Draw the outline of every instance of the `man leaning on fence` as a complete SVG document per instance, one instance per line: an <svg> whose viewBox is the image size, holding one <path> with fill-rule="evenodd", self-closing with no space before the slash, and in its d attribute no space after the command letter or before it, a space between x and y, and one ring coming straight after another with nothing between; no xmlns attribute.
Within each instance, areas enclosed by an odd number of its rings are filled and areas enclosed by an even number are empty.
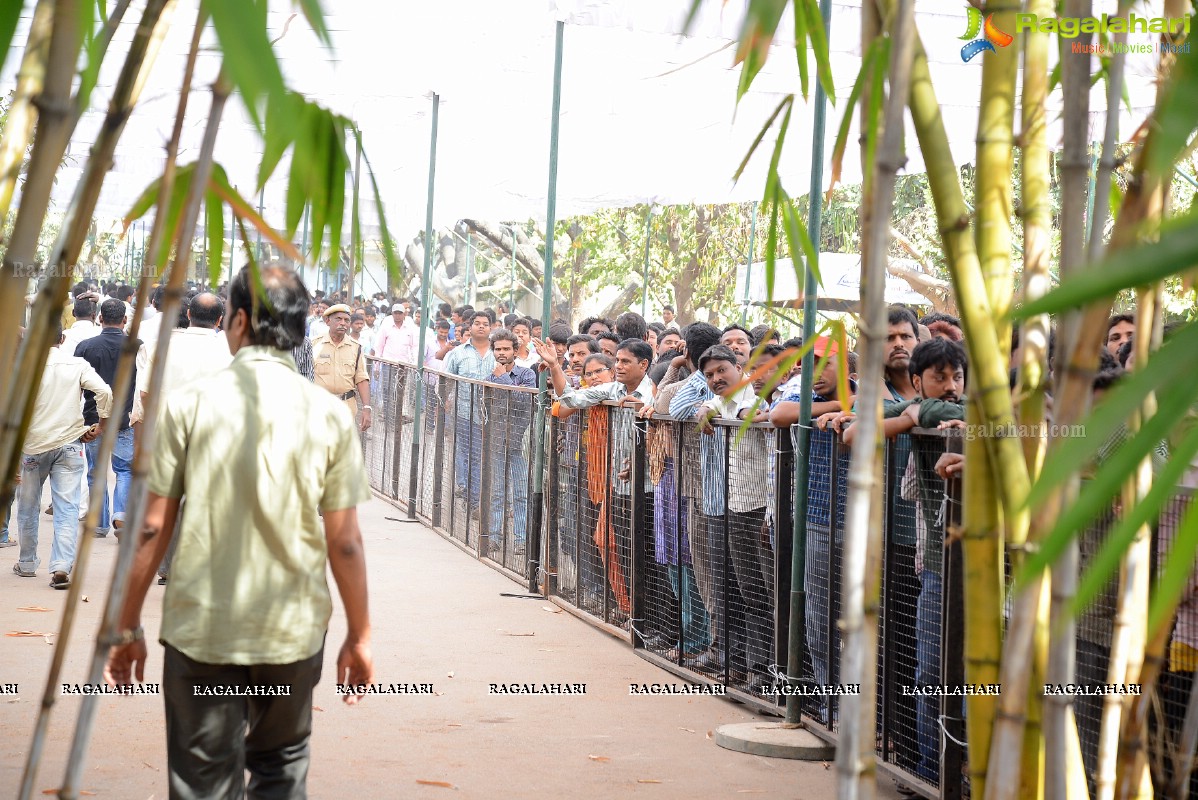
<svg viewBox="0 0 1198 800"><path fill-rule="evenodd" d="M363 346L347 335L350 328L351 312L349 307L343 304L336 304L324 311L324 318L329 330L312 340L315 384L335 395L343 402L363 432L369 429L371 422L370 389ZM363 403L359 406L357 400L358 395ZM358 421L359 410L362 415Z"/></svg>
<svg viewBox="0 0 1198 800"><path fill-rule="evenodd" d="M531 419L532 397L529 393L489 389L486 405L490 439L489 451L495 456L491 459L490 516L490 543L493 550L498 546L503 527L505 500L511 496L513 530L516 556L524 555L527 519L528 473L525 445ZM489 335L495 366L487 382L510 387L534 388L538 383L534 370L516 364L518 337L511 330L497 329Z"/></svg>
<svg viewBox="0 0 1198 800"><path fill-rule="evenodd" d="M482 397L476 385L458 381L450 389L455 410L454 445L454 460L455 497L465 498L468 491L470 504L479 506L481 494L481 466L483 459L480 423L482 418ZM481 311L462 321L469 339L450 351L444 361L444 371L450 375L480 381L486 380L496 367L494 356L490 350L489 336L491 328L491 319Z"/></svg>
<svg viewBox="0 0 1198 800"><path fill-rule="evenodd" d="M325 575L329 564L345 607L348 632L337 658L338 684L368 684L373 680L365 565L355 506L370 498L357 432L340 402L299 375L289 353L303 335L307 293L298 275L284 268L268 267L260 275L265 297L255 301L248 268L242 269L230 284L227 335L234 362L204 382L180 389L164 399L150 474L146 521L118 622L117 644L110 652L105 674L110 685L143 680L147 651L141 624L142 605L155 570L170 540L179 537L174 572L164 597L159 637L165 648L163 672L170 796L174 798L242 797L247 789L252 797L304 797L306 790L314 688L321 676L324 646L332 605ZM176 525L178 502L185 492L191 497Z"/></svg>

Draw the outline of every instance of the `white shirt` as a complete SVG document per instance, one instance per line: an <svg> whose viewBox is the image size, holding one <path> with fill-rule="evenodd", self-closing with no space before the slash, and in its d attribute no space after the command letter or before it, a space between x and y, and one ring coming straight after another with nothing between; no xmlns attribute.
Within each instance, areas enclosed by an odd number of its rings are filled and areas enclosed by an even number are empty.
<svg viewBox="0 0 1198 800"><path fill-rule="evenodd" d="M91 338L99 334L101 327L91 320L77 320L71 327L64 332L64 340L60 348L66 356L74 356L75 347L80 342L86 339Z"/></svg>
<svg viewBox="0 0 1198 800"><path fill-rule="evenodd" d="M29 455L36 455L50 451L79 439L88 428L82 415L82 393L84 389L94 392L98 417L108 419L112 404L112 391L90 364L83 359L67 355L60 346L50 349L34 406L32 418L22 451Z"/></svg>
<svg viewBox="0 0 1198 800"><path fill-rule="evenodd" d="M308 334L308 338L313 340L328 332L328 326L323 318L312 319L309 325Z"/></svg>
<svg viewBox="0 0 1198 800"><path fill-rule="evenodd" d="M185 329L180 328L172 329L169 348L166 353L165 364L157 364L155 368L165 369L162 386L163 395L198 380L209 377L230 364L233 360L224 332L204 328L190 327ZM157 338L141 345L137 358L137 382L134 406L131 416L132 423L144 420L144 409L141 403L141 393L149 391L150 377L150 365L156 353Z"/></svg>

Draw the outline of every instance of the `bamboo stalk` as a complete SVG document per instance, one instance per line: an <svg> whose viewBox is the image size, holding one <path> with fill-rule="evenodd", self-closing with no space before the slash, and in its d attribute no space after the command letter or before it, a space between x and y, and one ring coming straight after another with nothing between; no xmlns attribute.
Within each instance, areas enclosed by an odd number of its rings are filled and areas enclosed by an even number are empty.
<svg viewBox="0 0 1198 800"><path fill-rule="evenodd" d="M1102 149L1095 180L1093 210L1088 247L1088 257L1093 262L1101 258L1104 248L1104 233L1109 212L1108 198L1112 176L1115 166L1115 156L1119 127L1119 112L1126 54L1118 45L1126 45L1127 33L1121 30L1114 35L1115 48L1109 65L1108 88L1106 103L1107 112ZM1125 16L1130 5L1129 0L1120 0L1116 16Z"/></svg>
<svg viewBox="0 0 1198 800"><path fill-rule="evenodd" d="M35 394L44 365L57 310L71 278L74 263L86 237L103 182L109 171L116 144L138 98L139 76L149 68L168 23L164 10L174 0L148 0L141 22L131 44L106 117L86 165L49 262L49 278L43 281L30 325L17 360L17 384L25 373ZM87 534L98 522L101 487L98 482L93 488L91 504L76 562L76 577L71 586L60 627L59 645L54 652L22 779L21 800L30 796L57 691L58 680L72 630L82 584L92 540ZM106 469L116 438L119 425L108 425L104 435L96 470ZM29 407L21 411L27 421L32 407L32 396L25 396ZM125 384L118 384L115 391L122 396L128 391ZM125 406L123 397L120 406L113 406L119 415ZM131 375L131 356L125 380Z"/></svg>
<svg viewBox="0 0 1198 800"><path fill-rule="evenodd" d="M173 130L166 149L166 162L159 188L158 207L152 232L160 238L165 227L169 202L175 179L178 152L187 105L206 14L202 7L197 16L188 53ZM130 385L139 344L138 336L142 316L149 294L151 279L161 265L155 264L148 266L143 258L135 311L118 367L114 392L114 408L124 409L126 391L137 391ZM77 718L67 770L59 797L74 800L88 745L95 712L94 698L84 698ZM97 650L103 653L98 660L94 658L88 678L89 683L100 683L109 641L102 626L96 640ZM105 468L116 440L111 428L106 429L97 468ZM89 515L84 531L92 530L96 523L91 516L103 501L94 490L89 502ZM87 549L89 538L85 536L80 550ZM126 535L137 542L137 535ZM78 583L72 582L72 592ZM139 528L127 527L131 532Z"/></svg>
<svg viewBox="0 0 1198 800"><path fill-rule="evenodd" d="M21 64L17 73L13 99L8 110L4 134L0 139L0 221L6 220L25 154L31 139L38 115L34 100L42 91L46 70L48 50L52 26L52 0L37 0Z"/></svg>
<svg viewBox="0 0 1198 800"><path fill-rule="evenodd" d="M861 695L846 697L840 744L837 750L838 796L844 800L874 797L876 760L874 756L877 671L877 638L881 577L883 510L882 498L884 440L881 434L882 399L880 382L866 380L859 398L860 446L854 448L849 472L843 572L844 600L842 671L847 681L861 685ZM871 374L882 374L887 316L884 292L891 217L897 173L905 161L903 146L904 116L911 68L914 0L900 0L892 22L889 70L890 95L885 103L881 138L874 165L863 164L863 168L875 172L866 209L862 275L862 325L860 342L865 370Z"/></svg>
<svg viewBox="0 0 1198 800"><path fill-rule="evenodd" d="M54 180L72 131L69 124L70 91L78 48L79 29L76 0L55 0L43 88L34 103L38 110L36 136L16 218L0 272L0 318L8 320L23 319L29 267L34 263L37 243L48 205ZM0 486L0 505L7 508L13 500L13 485L8 478L16 475L20 441L29 423L27 418L31 404L16 399L37 392L37 386L9 380L0 391L0 474L6 478ZM0 326L0 375L12 376L19 344L17 325Z"/></svg>
<svg viewBox="0 0 1198 800"><path fill-rule="evenodd" d="M984 423L1006 431L1015 421L1005 364L991 320L992 315L972 235L969 234L969 214L951 152L922 44L917 37L910 100L916 135L927 163L928 178L955 290L960 301L961 319L969 352L970 369L978 379L972 401L979 406ZM1014 436L984 436L987 454L1006 480L998 481L1004 509L1011 509L1008 531L1010 545L1021 548L1027 540L1028 516L1024 509L1029 485L1021 447ZM1016 781L1022 744L1025 692L1008 692L1000 697L991 749L985 761L988 774L1003 774L1003 781ZM1022 686L1035 632L1035 613L1031 613L1027 624L1010 632L1008 642L1014 641L1017 647L1004 649L1000 676L1006 685ZM970 765L982 763L979 747L972 743L970 747ZM969 532L970 521L967 508L966 537L985 537L987 531ZM974 770L990 791L996 782L985 782L985 776ZM995 751L1009 754L1013 758L994 759ZM985 727L988 721L982 718L974 723Z"/></svg>

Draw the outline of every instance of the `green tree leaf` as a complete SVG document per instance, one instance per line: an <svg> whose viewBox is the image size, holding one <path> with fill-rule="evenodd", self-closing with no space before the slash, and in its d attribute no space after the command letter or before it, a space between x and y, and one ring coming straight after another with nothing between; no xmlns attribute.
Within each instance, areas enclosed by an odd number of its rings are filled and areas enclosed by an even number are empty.
<svg viewBox="0 0 1198 800"><path fill-rule="evenodd" d="M223 261L224 229L223 202L219 194L210 189L205 193L206 211L206 221L208 245L208 262L209 284L214 287L219 284ZM219 174L218 180L227 184L228 180L224 170L219 164L213 164L213 174Z"/></svg>
<svg viewBox="0 0 1198 800"><path fill-rule="evenodd" d="M17 23L20 18L25 3L21 0L11 0L0 4L0 70L2 70L10 51L10 47L15 34Z"/></svg>
<svg viewBox="0 0 1198 800"><path fill-rule="evenodd" d="M282 74L267 31L267 0L205 0L223 55L223 68L241 95L251 119L260 133L264 133L262 106L264 99L284 94L285 88Z"/></svg>
<svg viewBox="0 0 1198 800"><path fill-rule="evenodd" d="M319 0L295 0L296 5L300 7L310 26L322 44L331 48L332 44L331 36L327 26L323 9Z"/></svg>

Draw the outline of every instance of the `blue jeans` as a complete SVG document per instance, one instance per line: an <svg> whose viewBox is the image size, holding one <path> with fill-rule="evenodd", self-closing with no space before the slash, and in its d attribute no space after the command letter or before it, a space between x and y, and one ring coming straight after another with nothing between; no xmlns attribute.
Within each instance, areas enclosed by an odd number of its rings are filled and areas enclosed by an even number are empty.
<svg viewBox="0 0 1198 800"><path fill-rule="evenodd" d="M681 638L682 651L686 655L694 655L708 648L711 644L708 612L699 594L693 568L689 563L680 565L665 565L668 575L671 587L681 606L682 627Z"/></svg>
<svg viewBox="0 0 1198 800"><path fill-rule="evenodd" d="M49 568L51 572L70 572L74 562L79 525L78 516L79 485L86 465L83 443L76 441L37 455L23 454L22 459L22 479L18 515L20 538L19 568L26 572L34 572L41 563L37 553L42 489L48 476L51 483L54 535Z"/></svg>
<svg viewBox="0 0 1198 800"><path fill-rule="evenodd" d="M504 511L509 494L512 500L513 518L513 541L519 545L524 545L527 523L528 485L528 468L527 459L522 453L510 452L505 458L494 462L491 467L490 534L493 541L498 541L503 532ZM519 447L519 443L509 443L514 450Z"/></svg>
<svg viewBox="0 0 1198 800"><path fill-rule="evenodd" d="M465 490L469 485L470 501L478 505L481 495L482 433L481 426L473 422L469 417L455 416L455 437L454 441L455 457L455 489Z"/></svg>
<svg viewBox="0 0 1198 800"><path fill-rule="evenodd" d="M917 603L916 616L916 643L917 651L916 684L920 687L938 685L940 680L942 575L936 572L924 569L919 575L922 585ZM919 758L917 773L923 779L938 783L940 758L939 754L940 734L939 718L940 714L940 697L933 695L920 695L917 699L916 733Z"/></svg>
<svg viewBox="0 0 1198 800"><path fill-rule="evenodd" d="M99 469L99 478L103 486L101 515L96 529L98 533L107 533L111 525L111 519L124 520L126 503L131 482L131 470L134 446L132 428L127 428L118 433L111 460L116 482L110 505L107 483L107 468ZM90 491L97 477L96 460L100 445L100 438L85 444L88 473L88 487Z"/></svg>

